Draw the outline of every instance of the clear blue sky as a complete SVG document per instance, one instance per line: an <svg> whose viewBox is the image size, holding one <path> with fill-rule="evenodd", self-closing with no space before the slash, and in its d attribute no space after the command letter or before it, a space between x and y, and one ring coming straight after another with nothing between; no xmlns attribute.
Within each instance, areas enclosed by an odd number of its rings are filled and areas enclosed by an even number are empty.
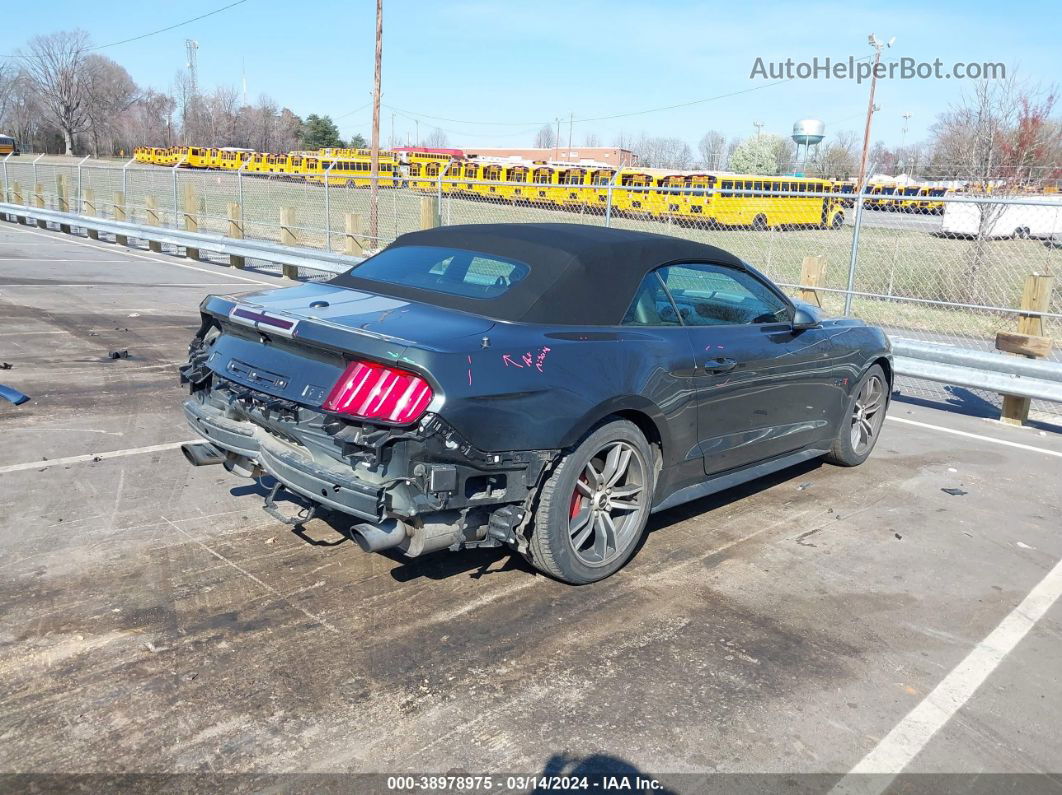
<svg viewBox="0 0 1062 795"><path fill-rule="evenodd" d="M888 3L628 1L627 0L384 0L384 105L393 107L395 136L404 139L419 117L422 137L436 125L446 131L453 145L528 146L541 123L574 112L576 119L650 109L760 87L748 93L677 109L574 124L574 143L594 131L608 145L621 132L682 137L693 147L705 130L715 128L730 137L754 134L753 121L764 121L764 131L787 135L798 118L822 118L830 133L848 129L861 134L869 86L851 80L797 80L763 88L774 81L749 79L757 56L772 60L840 59L871 53L866 34L897 38L887 57L954 62L1004 62L1009 72L1046 86L1058 80L1062 15L1057 2L1000 3L982 0L891 0ZM124 65L140 85L167 91L185 64L185 38L199 41L199 77L204 92L219 84L240 87L245 62L249 99L266 94L304 117L309 112L332 115L345 135L369 132L375 0L253 0L207 19L103 52ZM232 0L188 0L182 4L54 1L10 6L0 29L0 52L11 53L31 36L80 26L98 45L131 37L210 11ZM966 80L879 81L874 138L898 145L905 112L911 113L908 143L925 138L936 115L954 101ZM391 135L392 107L385 107L382 118L384 142Z"/></svg>

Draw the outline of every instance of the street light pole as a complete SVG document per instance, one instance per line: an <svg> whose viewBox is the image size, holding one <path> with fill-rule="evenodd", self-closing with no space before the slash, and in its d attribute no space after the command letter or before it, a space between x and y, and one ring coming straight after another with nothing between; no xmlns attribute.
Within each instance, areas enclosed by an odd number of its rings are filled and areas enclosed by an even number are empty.
<svg viewBox="0 0 1062 795"><path fill-rule="evenodd" d="M880 42L874 34L870 34L867 41L875 50L875 56L872 71L871 86L866 119L863 145L860 162L858 186L862 186L865 179L873 112L876 110L874 100L878 70L882 50L887 47L891 47L896 37L890 38L887 43Z"/></svg>
<svg viewBox="0 0 1062 795"><path fill-rule="evenodd" d="M370 206L369 229L370 246L379 247L378 231L379 219L379 156L381 79L382 65L382 10L383 0L376 0L376 32L371 143L370 174Z"/></svg>

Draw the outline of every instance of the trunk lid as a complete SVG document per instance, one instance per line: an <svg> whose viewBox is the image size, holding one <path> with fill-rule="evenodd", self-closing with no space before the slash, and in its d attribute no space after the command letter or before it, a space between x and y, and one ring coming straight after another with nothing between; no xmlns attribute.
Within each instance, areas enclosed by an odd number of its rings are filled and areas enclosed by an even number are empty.
<svg viewBox="0 0 1062 795"><path fill-rule="evenodd" d="M272 396L319 408L351 358L364 358L424 372L416 363L423 357L408 358L407 352L449 350L468 346L467 338L481 336L494 326L493 321L465 313L326 284L311 283L289 288L257 292L226 299L215 296L208 298L203 308L221 319L223 332L212 344L206 364L215 373L232 382Z"/></svg>
<svg viewBox="0 0 1062 795"><path fill-rule="evenodd" d="M416 302L383 296L328 284L308 283L296 287L239 296L239 304L262 309L270 313L279 313L310 321L317 321L354 330L368 331L375 335L412 344L441 342L486 332L495 324L492 320Z"/></svg>

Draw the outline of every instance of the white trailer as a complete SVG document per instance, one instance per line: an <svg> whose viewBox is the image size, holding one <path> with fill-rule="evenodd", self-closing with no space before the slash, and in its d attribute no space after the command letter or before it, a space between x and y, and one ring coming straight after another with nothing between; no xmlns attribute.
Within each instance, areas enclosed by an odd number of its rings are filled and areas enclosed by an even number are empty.
<svg viewBox="0 0 1062 795"><path fill-rule="evenodd" d="M971 202L946 201L939 232L946 236L977 237L984 217L988 225L984 236L991 239L1010 238L1048 238L1062 233L1062 198L1054 196L1021 197L1037 203L980 204Z"/></svg>

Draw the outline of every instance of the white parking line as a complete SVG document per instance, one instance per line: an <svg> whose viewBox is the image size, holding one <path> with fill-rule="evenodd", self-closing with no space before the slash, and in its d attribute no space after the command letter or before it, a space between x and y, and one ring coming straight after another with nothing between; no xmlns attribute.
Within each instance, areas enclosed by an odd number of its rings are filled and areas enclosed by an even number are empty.
<svg viewBox="0 0 1062 795"><path fill-rule="evenodd" d="M268 282L217 270L204 268L156 257L149 256L133 251L122 252L128 256L159 263L207 273L216 276L269 286L275 286L284 280ZM38 236L55 241L85 246L92 249L102 251L113 250L113 246L100 246L66 235L49 234L39 231L24 229L4 229L8 231Z"/></svg>
<svg viewBox="0 0 1062 795"><path fill-rule="evenodd" d="M85 288L98 290L108 288L125 289L137 285L129 283L115 284L85 282L73 283L59 283L51 282L36 284L8 284L1 281L4 277L0 276L0 291L19 288ZM196 283L153 283L141 285L147 287L210 287L227 286L225 282L212 282L208 283L198 282Z"/></svg>
<svg viewBox="0 0 1062 795"><path fill-rule="evenodd" d="M888 788L893 777L901 773L935 735L959 710L1062 595L1062 561L1059 561L1012 612L980 643L833 788L834 793L879 793Z"/></svg>
<svg viewBox="0 0 1062 795"><path fill-rule="evenodd" d="M126 260L116 259L102 259L98 260L92 259L62 259L27 257L0 257L0 262L25 262L34 263L41 262L84 263L97 264L101 263L114 264L127 262ZM29 231L27 230L15 230L18 231Z"/></svg>
<svg viewBox="0 0 1062 795"><path fill-rule="evenodd" d="M202 441L200 438L143 447L98 453L93 453L62 458L29 462L0 466L0 474L36 469L43 469L56 466L122 457L163 451L175 449L186 443L194 443Z"/></svg>
<svg viewBox="0 0 1062 795"><path fill-rule="evenodd" d="M1051 456L1062 458L1062 452L978 434L893 416L887 416L887 420L900 423L979 440L1024 450L1036 452Z"/></svg>

